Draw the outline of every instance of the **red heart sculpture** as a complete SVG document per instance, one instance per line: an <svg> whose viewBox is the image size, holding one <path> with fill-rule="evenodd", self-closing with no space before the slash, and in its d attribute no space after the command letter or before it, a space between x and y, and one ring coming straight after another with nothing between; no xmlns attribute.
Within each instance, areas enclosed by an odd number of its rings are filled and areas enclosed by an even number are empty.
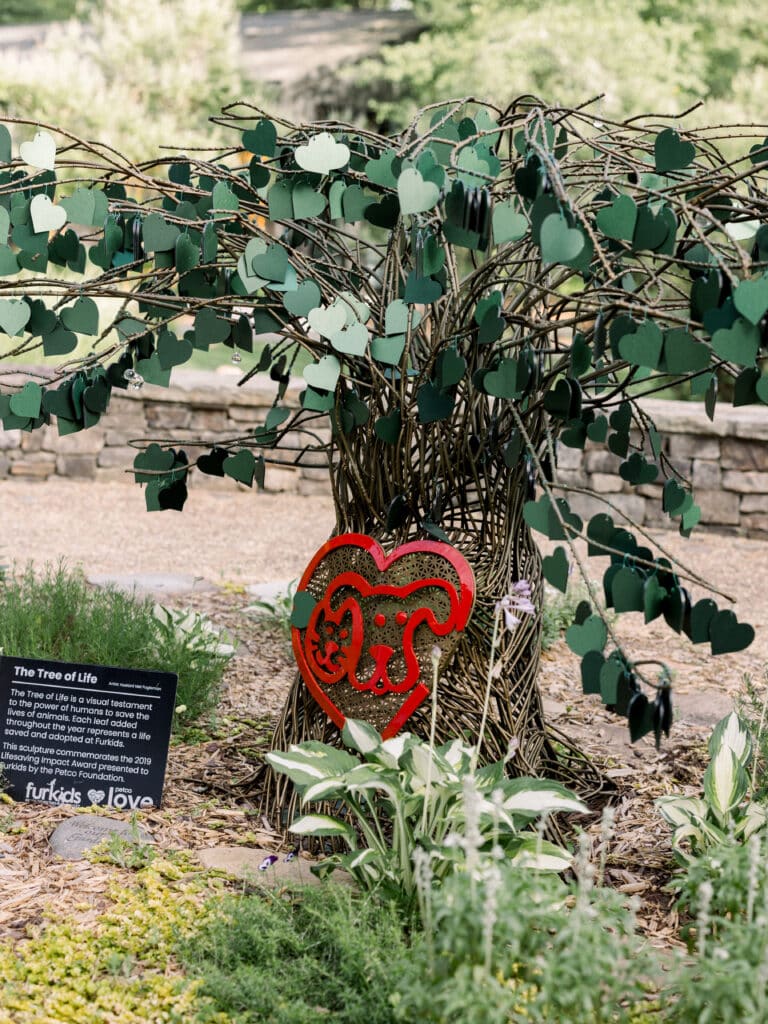
<svg viewBox="0 0 768 1024"><path fill-rule="evenodd" d="M292 629L293 648L303 679L318 703L340 729L348 716L373 722L385 739L396 734L430 692L433 649L439 645L441 667L452 654L469 619L474 602L475 588L471 567L455 547L439 541L414 541L398 547L388 556L374 538L352 532L332 538L315 554L298 585L297 594L307 592L316 602L305 627Z"/></svg>

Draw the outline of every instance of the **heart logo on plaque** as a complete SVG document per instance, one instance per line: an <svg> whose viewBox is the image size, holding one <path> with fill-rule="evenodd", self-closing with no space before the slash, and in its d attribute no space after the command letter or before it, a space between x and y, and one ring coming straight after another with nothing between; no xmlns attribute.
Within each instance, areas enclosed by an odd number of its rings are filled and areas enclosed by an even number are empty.
<svg viewBox="0 0 768 1024"><path fill-rule="evenodd" d="M441 669L449 660L471 615L476 590L471 567L455 547L439 541L417 541L406 543L387 555L374 538L353 533L333 537L314 555L298 586L296 607L312 608L292 629L293 648L303 678L309 690L334 723L342 728L347 717L369 720L385 738L395 735L428 695L432 677L432 651L439 646Z"/></svg>
<svg viewBox="0 0 768 1024"><path fill-rule="evenodd" d="M107 794L103 790L89 789L87 795L92 804L97 805L102 804Z"/></svg>

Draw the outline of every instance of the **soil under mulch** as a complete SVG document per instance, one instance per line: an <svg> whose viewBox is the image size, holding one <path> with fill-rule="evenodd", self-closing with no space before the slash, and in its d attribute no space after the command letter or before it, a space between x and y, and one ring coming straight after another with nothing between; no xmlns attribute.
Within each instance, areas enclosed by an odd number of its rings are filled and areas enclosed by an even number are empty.
<svg viewBox="0 0 768 1024"><path fill-rule="evenodd" d="M735 662L716 666L685 641L654 625L647 631L630 616L620 631L633 650L658 650L674 666L681 666L678 682L683 717L659 752L648 738L631 747L624 723L603 709L597 698L581 696L577 660L561 640L543 658L542 685L548 716L589 754L615 784L614 821L606 863L605 881L623 893L638 897L640 927L656 946L676 944L677 925L672 896L666 889L673 869L668 828L656 812L652 802L663 793L698 791L705 761L705 746L714 716L710 705L720 703L726 712L740 685L741 670L759 670L761 650L736 656ZM286 841L259 815L258 768L294 670L288 640L278 627L242 614L249 600L245 593L230 589L187 595L174 603L208 613L217 625L225 627L237 641L237 654L227 669L218 714L186 743L174 743L170 750L163 807L139 815L140 823L152 833L160 849L194 850L215 846L247 845L279 849ZM0 938L22 938L55 907L56 915L71 914L86 928L107 903L106 890L117 869L111 864L61 860L50 851L48 838L58 823L77 811L21 803L0 805ZM603 840L601 822L596 819L587 825L597 861Z"/></svg>

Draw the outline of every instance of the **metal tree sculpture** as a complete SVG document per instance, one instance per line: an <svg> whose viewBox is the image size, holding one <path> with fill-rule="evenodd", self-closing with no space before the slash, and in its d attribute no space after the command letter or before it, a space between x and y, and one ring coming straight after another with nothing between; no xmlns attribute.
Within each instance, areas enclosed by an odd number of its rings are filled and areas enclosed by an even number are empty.
<svg viewBox="0 0 768 1024"><path fill-rule="evenodd" d="M252 484L270 461L301 461L309 451L327 453L339 533L366 533L389 547L418 538L448 539L471 562L478 586L476 608L459 644L442 668L438 737L478 733L496 605L517 579L528 579L540 608L542 576L564 591L574 537L588 538L588 553L612 555L604 580L605 602L619 611L638 609L722 653L747 646L754 631L707 597L692 606L685 582L702 580L654 554L632 525L605 512L583 524L557 481L557 444L582 447L588 437L622 458L621 477L636 485L665 476L664 508L687 535L700 517L691 492L665 456L660 437L635 400L673 382L688 381L714 414L719 379L735 378L734 403L768 401L760 369L768 295L767 143L752 128L680 133L657 118L618 124L521 98L504 111L466 99L427 108L395 139L335 123L294 126L241 103L226 109L219 121L232 131L233 149L207 159L177 155L134 166L110 150L44 126L12 156L10 135L0 135L0 325L10 339L7 355L74 353L78 335L95 338L86 356L63 362L53 374L1 389L3 426L31 430L55 418L61 435L93 425L106 410L111 389L168 383L172 368L213 343L256 355L239 384L264 371L276 382L275 402L264 422L219 446L145 439L133 465L150 509L183 507L188 472L214 473ZM484 757L507 756L513 771L595 779L545 728L537 685L540 621L535 615L499 639ZM671 717L668 675L646 679L618 643L591 584L591 598L578 609L567 642L582 658L582 686L628 717L632 737L668 729ZM331 737L335 729L297 676L277 729L275 744ZM306 384L298 410L283 404L289 376L301 366ZM562 542L542 563L530 529ZM119 299L119 312L105 322L95 299ZM746 157L729 160L720 145L752 147ZM410 725L424 731L427 712L420 708Z"/></svg>

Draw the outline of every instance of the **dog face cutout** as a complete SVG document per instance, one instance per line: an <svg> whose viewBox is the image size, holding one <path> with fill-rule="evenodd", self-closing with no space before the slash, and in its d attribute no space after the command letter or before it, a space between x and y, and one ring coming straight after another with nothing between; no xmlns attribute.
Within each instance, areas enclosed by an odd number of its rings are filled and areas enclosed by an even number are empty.
<svg viewBox="0 0 768 1024"><path fill-rule="evenodd" d="M313 695L336 724L342 726L347 716L363 718L376 724L384 736L394 735L428 694L432 676L432 650L439 644L442 665L455 646L468 620L474 599L474 581L468 564L453 546L435 541L411 542L386 555L374 539L356 533L333 538L314 556L297 589L309 593L317 599L305 628L293 630L293 645L302 675Z"/></svg>

